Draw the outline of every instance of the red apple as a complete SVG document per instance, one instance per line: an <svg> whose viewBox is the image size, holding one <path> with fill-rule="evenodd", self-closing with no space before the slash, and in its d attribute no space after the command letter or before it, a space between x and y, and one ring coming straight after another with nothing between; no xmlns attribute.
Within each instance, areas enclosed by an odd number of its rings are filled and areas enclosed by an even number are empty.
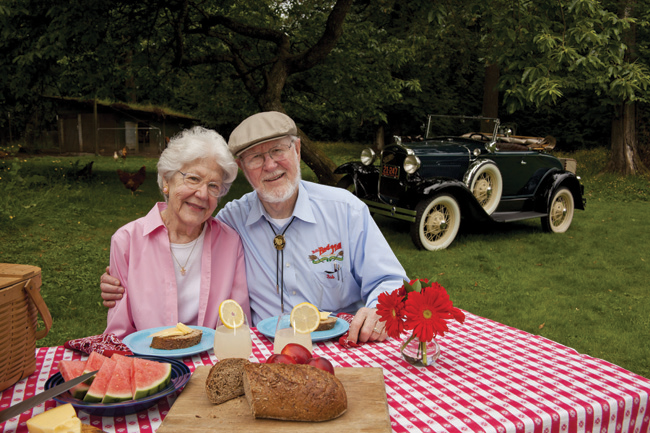
<svg viewBox="0 0 650 433"><path fill-rule="evenodd" d="M306 364L320 369L329 373L334 374L334 368L330 361L325 358L316 356L318 357L309 358L311 359L307 360Z"/></svg>
<svg viewBox="0 0 650 433"><path fill-rule="evenodd" d="M308 349L301 345L296 343L289 343L281 350L281 354L288 355L294 357L296 361L296 363L301 364L305 364L312 356L311 352Z"/></svg>
<svg viewBox="0 0 650 433"><path fill-rule="evenodd" d="M272 364L273 363L292 364L296 364L296 360L292 356L280 354L272 354L266 361L266 363Z"/></svg>

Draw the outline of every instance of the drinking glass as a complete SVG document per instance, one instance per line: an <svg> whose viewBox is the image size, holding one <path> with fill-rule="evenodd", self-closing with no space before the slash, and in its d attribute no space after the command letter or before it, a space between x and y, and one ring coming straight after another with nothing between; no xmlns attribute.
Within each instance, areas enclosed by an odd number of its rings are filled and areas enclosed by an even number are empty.
<svg viewBox="0 0 650 433"><path fill-rule="evenodd" d="M278 318L274 339L274 353L279 354L286 345L290 343L296 343L303 346L312 352L312 344L311 333L302 333L296 332L294 328L290 324L290 314L281 314Z"/></svg>
<svg viewBox="0 0 650 433"><path fill-rule="evenodd" d="M248 359L252 352L252 344L249 325L246 317L244 314L244 323L238 328L231 329L222 324L220 319L215 330L214 345L214 352L216 357L220 360L227 358L241 358Z"/></svg>

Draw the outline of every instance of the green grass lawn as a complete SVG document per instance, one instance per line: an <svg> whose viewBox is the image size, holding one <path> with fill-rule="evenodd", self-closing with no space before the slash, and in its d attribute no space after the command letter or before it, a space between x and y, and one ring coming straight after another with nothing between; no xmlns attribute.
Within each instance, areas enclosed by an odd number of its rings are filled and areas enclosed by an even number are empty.
<svg viewBox="0 0 650 433"><path fill-rule="evenodd" d="M588 199L586 211L576 211L572 226L566 234L549 234L542 232L539 220L480 227L461 226L460 234L448 249L436 252L415 250L408 232L408 224L382 217L375 218L410 277L435 279L447 288L456 306L476 314L570 346L579 352L607 360L646 377L650 377L650 278L649 255L650 226L646 220L650 205L650 181L642 177L625 178L599 174L607 160L607 150L601 149L566 155L576 159ZM155 178L156 159L131 156L117 162L108 157L40 157L0 159L0 262L28 264L41 267L43 279L42 293L54 319L52 331L38 346L58 345L69 339L101 333L105 326L106 311L99 296L99 278L109 261L110 236L122 225L146 214L160 197ZM339 143L322 143L323 149L338 164L358 157L362 145ZM142 164L148 168L147 180L134 195L121 184L115 170L136 171ZM240 175L222 204L251 190L244 177ZM74 179L74 172L90 161L95 161L91 180ZM314 174L304 166L303 177L314 181Z"/></svg>

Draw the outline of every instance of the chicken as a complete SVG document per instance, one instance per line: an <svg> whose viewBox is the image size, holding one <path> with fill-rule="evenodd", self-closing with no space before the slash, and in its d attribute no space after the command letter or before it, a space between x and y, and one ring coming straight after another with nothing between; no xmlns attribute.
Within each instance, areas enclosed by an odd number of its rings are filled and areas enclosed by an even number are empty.
<svg viewBox="0 0 650 433"><path fill-rule="evenodd" d="M121 155L123 159L126 159L127 153L127 148L125 145L121 151Z"/></svg>
<svg viewBox="0 0 650 433"><path fill-rule="evenodd" d="M120 180L126 188L131 190L133 195L140 186L144 182L146 175L146 167L142 166L137 172L133 173L126 172L118 169L117 172L119 176Z"/></svg>
<svg viewBox="0 0 650 433"><path fill-rule="evenodd" d="M113 157L113 158L116 162L119 158L119 157L117 153L117 151L115 151Z"/></svg>
<svg viewBox="0 0 650 433"><path fill-rule="evenodd" d="M89 180L92 176L92 167L95 161L91 161L85 165L80 169L75 172L75 177L78 179L84 179Z"/></svg>

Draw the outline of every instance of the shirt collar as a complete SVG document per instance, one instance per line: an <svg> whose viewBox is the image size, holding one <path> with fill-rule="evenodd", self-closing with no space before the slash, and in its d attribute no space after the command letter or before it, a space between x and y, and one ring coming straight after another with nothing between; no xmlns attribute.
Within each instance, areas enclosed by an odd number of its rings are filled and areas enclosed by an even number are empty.
<svg viewBox="0 0 650 433"><path fill-rule="evenodd" d="M147 215L145 219L143 234L145 236L149 234L160 227L164 227L164 223L162 219L161 212L167 208L167 202L158 202L150 211Z"/></svg>
<svg viewBox="0 0 650 433"><path fill-rule="evenodd" d="M315 223L316 221L311 207L309 195L303 181L300 180L298 196L292 216L305 222L311 223ZM265 210L256 192L254 190L250 211L245 225L249 226L254 224L263 217L268 221L272 220Z"/></svg>

